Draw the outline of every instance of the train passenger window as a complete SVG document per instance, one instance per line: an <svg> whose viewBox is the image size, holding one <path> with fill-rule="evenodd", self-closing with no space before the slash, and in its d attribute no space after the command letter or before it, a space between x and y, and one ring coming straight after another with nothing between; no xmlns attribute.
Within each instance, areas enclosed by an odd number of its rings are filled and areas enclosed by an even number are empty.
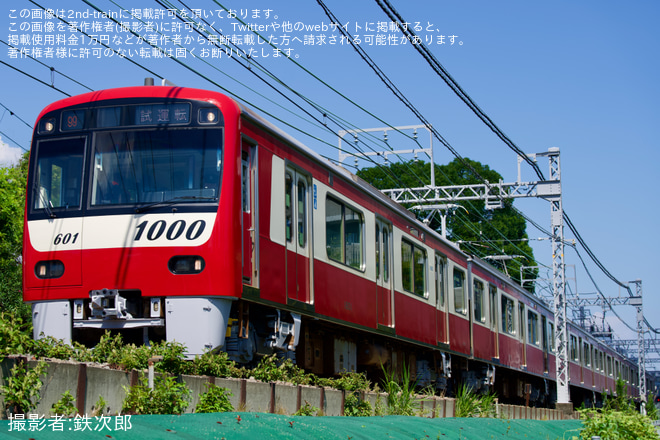
<svg viewBox="0 0 660 440"><path fill-rule="evenodd" d="M364 223L362 214L341 203L330 198L326 199L326 244L327 254L330 259L360 270L363 268L363 244L362 246L363 223Z"/></svg>
<svg viewBox="0 0 660 440"><path fill-rule="evenodd" d="M519 329L520 333L519 336L521 341L525 343L525 337L524 333L525 329L525 321L524 323L525 317L525 304L521 302L519 302L519 310L518 314L519 322Z"/></svg>
<svg viewBox="0 0 660 440"><path fill-rule="evenodd" d="M501 300L501 314L502 332L506 333L510 335L515 335L515 307L514 300L502 295Z"/></svg>
<svg viewBox="0 0 660 440"><path fill-rule="evenodd" d="M292 207L292 185L293 179L290 173L287 172L285 178L285 216L286 234L286 238L287 242L291 242L292 240L293 216Z"/></svg>
<svg viewBox="0 0 660 440"><path fill-rule="evenodd" d="M529 343L538 346L540 343L538 331L538 324L539 320L538 315L530 310L528 310L528 339Z"/></svg>
<svg viewBox="0 0 660 440"><path fill-rule="evenodd" d="M578 343L576 336L570 335L570 359L575 362L579 362Z"/></svg>
<svg viewBox="0 0 660 440"><path fill-rule="evenodd" d="M307 220L307 199L306 194L307 194L305 182L301 179L298 182L297 189L298 213L297 220L298 226L297 230L298 234L298 246L305 247L306 243L307 229L306 218Z"/></svg>
<svg viewBox="0 0 660 440"><path fill-rule="evenodd" d="M496 331L497 327L497 287L493 285L489 285L490 305L490 311L491 329Z"/></svg>
<svg viewBox="0 0 660 440"><path fill-rule="evenodd" d="M445 303L445 289L446 267L446 262L445 258L440 257L436 255L436 266L435 270L436 282L436 287L438 306L439 308L444 309Z"/></svg>
<svg viewBox="0 0 660 440"><path fill-rule="evenodd" d="M554 353L556 349L555 338L555 330L554 323L550 322L552 323L549 323L549 327L550 351Z"/></svg>
<svg viewBox="0 0 660 440"><path fill-rule="evenodd" d="M454 311L463 315L467 315L467 310L465 296L465 273L457 268L454 268L453 273L454 306Z"/></svg>
<svg viewBox="0 0 660 440"><path fill-rule="evenodd" d="M379 222L376 226L376 279L380 280L382 275L382 280L385 284L389 282L389 230L384 224L381 230L381 225ZM381 242L381 236L382 238L382 245Z"/></svg>
<svg viewBox="0 0 660 440"><path fill-rule="evenodd" d="M422 297L426 297L426 251L404 240L401 247L402 267L402 283L404 290Z"/></svg>
<svg viewBox="0 0 660 440"><path fill-rule="evenodd" d="M376 237L375 235L376 241L376 279L379 280L380 278L380 270L381 264L380 253L381 249L380 240L380 228L378 224L376 227Z"/></svg>
<svg viewBox="0 0 660 440"><path fill-rule="evenodd" d="M486 323L485 308L485 303L484 284L480 281L474 280L473 284L474 292L474 318L476 322Z"/></svg>
<svg viewBox="0 0 660 440"><path fill-rule="evenodd" d="M36 178L33 203L33 209L79 208L82 194L83 160L85 144L85 138L72 139L40 141L38 145Z"/></svg>
<svg viewBox="0 0 660 440"><path fill-rule="evenodd" d="M589 343L585 342L583 344L583 362L585 366L590 367L591 365L591 355Z"/></svg>
<svg viewBox="0 0 660 440"><path fill-rule="evenodd" d="M541 320L541 336L542 348L545 352L546 351L548 350L547 329L547 317L542 315Z"/></svg>
<svg viewBox="0 0 660 440"><path fill-rule="evenodd" d="M249 156L247 152L243 152L242 159L241 173L242 183L242 212L250 212L250 185L249 178L250 180L249 171L250 169Z"/></svg>
<svg viewBox="0 0 660 440"><path fill-rule="evenodd" d="M389 232L388 228L384 226L382 230L383 246L382 254L383 264L383 280L385 283L389 282L389 255L390 257L389 248Z"/></svg>

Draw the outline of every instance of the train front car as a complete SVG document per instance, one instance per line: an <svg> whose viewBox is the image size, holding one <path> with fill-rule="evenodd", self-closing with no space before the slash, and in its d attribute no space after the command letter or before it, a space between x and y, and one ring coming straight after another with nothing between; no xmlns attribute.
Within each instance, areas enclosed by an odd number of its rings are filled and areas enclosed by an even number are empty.
<svg viewBox="0 0 660 440"><path fill-rule="evenodd" d="M127 340L138 342L163 339L183 343L191 356L223 345L231 304L241 292L240 161L237 138L238 108L232 100L215 93L191 89L146 86L94 92L56 102L45 109L38 118L32 142L26 206L23 263L24 300L32 304L35 338L46 336L92 343L107 329L121 331Z"/></svg>

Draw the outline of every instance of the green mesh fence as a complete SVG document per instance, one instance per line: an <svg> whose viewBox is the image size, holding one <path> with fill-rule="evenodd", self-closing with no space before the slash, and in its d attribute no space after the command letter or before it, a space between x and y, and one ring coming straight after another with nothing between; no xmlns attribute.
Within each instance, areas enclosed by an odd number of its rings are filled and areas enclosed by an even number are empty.
<svg viewBox="0 0 660 440"><path fill-rule="evenodd" d="M112 416L102 419L93 417L61 420L43 419L6 420L0 421L0 439L50 440L55 439L77 440L82 439L114 439L123 440L172 439L225 439L229 440L240 439L262 440L269 439L340 439L347 440L370 439L443 439L459 440L484 439L529 440L535 439L548 440L569 440L578 436L582 425L578 420L554 421L456 418L433 419L417 417L391 416L381 417L316 417L288 416L258 413L233 412L229 413L168 415Z"/></svg>

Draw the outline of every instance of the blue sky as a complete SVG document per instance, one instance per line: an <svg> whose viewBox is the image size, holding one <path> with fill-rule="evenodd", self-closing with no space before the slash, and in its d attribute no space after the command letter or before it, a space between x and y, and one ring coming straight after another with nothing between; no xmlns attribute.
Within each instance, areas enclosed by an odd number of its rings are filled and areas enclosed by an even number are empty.
<svg viewBox="0 0 660 440"><path fill-rule="evenodd" d="M660 327L656 253L660 246L657 230L657 180L660 86L657 82L660 60L658 56L660 5L656 0L613 1L561 0L534 2L520 0L410 1L392 1L393 5L413 27L418 21L435 57L496 124L526 153L543 152L554 146L561 150L564 208L589 246L611 273L621 281L642 279L646 315L653 326ZM360 128L418 124L419 120L394 97L350 47L339 43L319 45L320 38L339 34L323 28L331 23L316 1L217 0L228 8L249 13L246 22L270 26L262 34L283 45L283 36L290 36L291 58L372 114L359 110L285 58L261 57L254 59L313 102ZM517 178L517 157L461 102L410 45L368 45L368 36L378 34L377 23L390 21L374 1L325 0L328 7L353 35L360 35L365 51L461 155L492 166L510 183ZM192 44L193 54L179 59L252 105L299 128L299 132L280 121L273 122L323 155L336 158L337 135L296 116L302 113L229 57L200 59L204 46ZM40 58L44 63L94 89L140 85L149 74L117 56L96 58ZM0 103L32 125L43 106L65 96L1 64ZM218 88L170 59L131 58L179 85L211 89ZM0 138L10 146L0 146L0 164L18 146L7 137L28 148L31 130L0 107ZM21 22L49 21L21 17L21 10L38 8L27 0L17 0L0 9L2 39L40 32L21 31ZM29 59L11 58L7 46L0 45L0 59L50 84L51 70ZM92 8L79 0L38 0L43 7L65 10L67 21L94 22L94 18L74 17ZM550 227L550 206L542 200L518 200L516 205L546 229ZM596 292L572 249L566 248L566 263L577 265L577 292ZM599 288L608 296L625 294L588 260L587 264ZM547 240L533 243L537 260L551 267L551 247ZM56 72L54 86L72 95L87 91ZM242 36L249 33L236 31L233 19L208 17L224 34ZM212 14L220 7L211 0L186 0L187 6ZM152 0L115 1L128 8L164 8ZM270 28L286 22L320 27L309 32ZM636 337L608 312L607 318L625 340ZM454 157L436 141L436 163L446 163ZM104 11L119 11L120 7L107 0L89 1ZM620 307L615 311L634 326L633 307ZM535 178L530 168L523 168L523 180ZM529 226L529 237L540 237L544 234ZM304 44L305 36L313 35L313 44ZM538 163L547 175L547 162ZM125 36L103 30L99 34ZM436 44L442 34L446 44ZM254 11L259 11L260 18L251 18ZM574 238L566 229L565 238ZM336 133L338 126L328 125Z"/></svg>

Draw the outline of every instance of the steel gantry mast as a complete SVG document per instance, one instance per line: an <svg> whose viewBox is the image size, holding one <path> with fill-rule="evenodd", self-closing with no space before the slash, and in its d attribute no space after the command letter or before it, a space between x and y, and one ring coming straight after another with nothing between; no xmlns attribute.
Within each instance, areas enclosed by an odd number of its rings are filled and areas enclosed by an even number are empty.
<svg viewBox="0 0 660 440"><path fill-rule="evenodd" d="M545 181L522 182L520 168L523 157L518 156L518 181L514 183L491 183L487 181L480 184L445 186L435 186L435 180L432 148L432 144L428 155L431 159L431 185L414 188L383 189L383 192L396 202L414 204L421 210L438 210L437 204L471 200L484 200L487 209L502 208L502 200L511 198L534 197L546 199L551 203L551 235L553 259L553 289L555 328L557 395L557 408L571 409L569 386L567 309L565 275L560 155L559 148L551 148L546 152L528 155L534 161L539 157L548 157L550 178ZM347 134L352 134L357 144L357 133L382 131L386 134L388 130L416 129L420 126L409 126L397 128L381 128L346 131L339 132L339 164L349 157L354 157L356 161L360 157L410 153L411 150L390 150L386 152L350 153L341 150L342 138ZM417 149L426 153L428 150Z"/></svg>

